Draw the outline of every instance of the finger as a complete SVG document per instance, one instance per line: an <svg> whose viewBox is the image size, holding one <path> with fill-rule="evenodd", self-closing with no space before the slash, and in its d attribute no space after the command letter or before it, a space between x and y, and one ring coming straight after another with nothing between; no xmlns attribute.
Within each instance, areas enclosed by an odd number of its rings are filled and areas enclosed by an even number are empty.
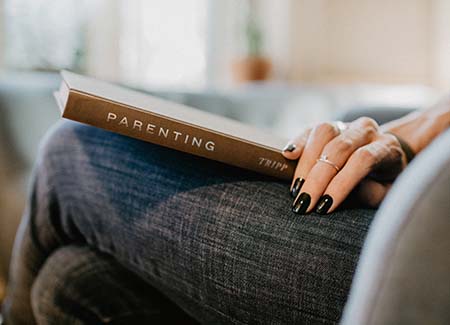
<svg viewBox="0 0 450 325"><path fill-rule="evenodd" d="M358 123L350 124L349 128L326 144L320 156L327 158L315 160L317 161L309 173L303 186L302 191L293 203L293 211L301 214L311 212L331 181L353 153L358 148L371 142L376 136L376 128L365 124Z"/></svg>
<svg viewBox="0 0 450 325"><path fill-rule="evenodd" d="M402 156L399 148L388 139L384 138L383 140L375 141L365 146L358 148L351 156L343 168L332 180L326 189L316 208L317 212L322 214L329 213L335 210L355 187L374 169L383 164L389 164L401 160Z"/></svg>
<svg viewBox="0 0 450 325"><path fill-rule="evenodd" d="M369 175L370 178L378 182L392 182L400 173L404 169L408 163L405 153L397 137L389 133L385 133L381 136L383 136L392 149L397 148L401 157L399 160L391 160L390 163L384 163L373 170Z"/></svg>
<svg viewBox="0 0 450 325"><path fill-rule="evenodd" d="M358 184L356 193L355 193L359 202L364 202L368 206L373 208L378 206L392 186L392 183L383 184L366 177Z"/></svg>
<svg viewBox="0 0 450 325"><path fill-rule="evenodd" d="M296 198L309 172L316 162L316 161L325 145L338 135L339 131L332 122L325 122L316 126L311 130L298 163L294 175L293 181L291 185L291 196Z"/></svg>
<svg viewBox="0 0 450 325"><path fill-rule="evenodd" d="M308 128L298 136L294 138L294 139L288 142L284 148L283 147L282 153L284 157L291 160L295 160L299 158L303 151L305 145L307 141L309 135L311 131L311 128Z"/></svg>

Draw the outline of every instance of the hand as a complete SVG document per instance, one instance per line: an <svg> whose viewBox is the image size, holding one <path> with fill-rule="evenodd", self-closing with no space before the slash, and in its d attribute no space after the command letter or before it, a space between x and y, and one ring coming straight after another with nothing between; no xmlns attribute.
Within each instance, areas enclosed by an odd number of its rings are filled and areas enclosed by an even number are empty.
<svg viewBox="0 0 450 325"><path fill-rule="evenodd" d="M333 212L358 185L359 198L366 204L372 206L377 206L385 196L395 178L406 167L406 158L398 140L394 135L382 132L379 126L372 118L362 117L350 123L345 124L346 128L340 131L336 123L329 122L320 124L307 130L290 142L283 154L288 159L299 159L291 186L291 193L294 198L292 209L295 213L310 213L313 209L322 214Z"/></svg>

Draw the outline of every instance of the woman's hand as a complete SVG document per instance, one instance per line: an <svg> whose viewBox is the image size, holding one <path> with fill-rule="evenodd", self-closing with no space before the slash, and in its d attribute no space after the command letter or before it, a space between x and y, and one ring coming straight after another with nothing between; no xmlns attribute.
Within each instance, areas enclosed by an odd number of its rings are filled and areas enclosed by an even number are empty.
<svg viewBox="0 0 450 325"><path fill-rule="evenodd" d="M358 184L359 197L366 205L377 206L385 196L392 182L406 165L406 157L395 135L383 132L376 122L372 118L362 117L342 127L343 123L322 123L307 130L288 144L283 152L284 156L289 159L299 159L291 187L291 193L294 198L292 209L295 213L303 214L313 211L323 214L332 212L340 205L349 194Z"/></svg>
<svg viewBox="0 0 450 325"><path fill-rule="evenodd" d="M354 189L359 201L373 207L378 206L390 188L394 179L406 166L406 156L397 137L400 137L413 153L417 154L427 146L433 139L450 126L450 96L447 96L430 108L413 112L403 117L380 126L371 118L363 117L345 125L345 129L338 126L343 122L323 123L308 129L286 146L283 152L284 156L289 159L299 159L291 187L291 193L294 198L293 211L297 213L308 213L314 209L321 214L329 213L335 210Z"/></svg>

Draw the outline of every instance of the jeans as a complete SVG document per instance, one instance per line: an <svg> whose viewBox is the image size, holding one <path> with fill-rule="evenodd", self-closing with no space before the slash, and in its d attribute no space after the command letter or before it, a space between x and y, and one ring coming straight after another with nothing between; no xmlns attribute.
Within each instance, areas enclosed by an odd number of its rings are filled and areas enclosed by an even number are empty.
<svg viewBox="0 0 450 325"><path fill-rule="evenodd" d="M15 243L7 296L3 309L8 324L42 324L153 323L258 324L332 324L338 322L345 304L360 251L371 221L376 211L369 209L341 209L330 215L295 215L290 211L292 200L289 195L289 184L254 173L73 122L62 122L49 133L40 148L40 154L34 169L29 200Z"/></svg>

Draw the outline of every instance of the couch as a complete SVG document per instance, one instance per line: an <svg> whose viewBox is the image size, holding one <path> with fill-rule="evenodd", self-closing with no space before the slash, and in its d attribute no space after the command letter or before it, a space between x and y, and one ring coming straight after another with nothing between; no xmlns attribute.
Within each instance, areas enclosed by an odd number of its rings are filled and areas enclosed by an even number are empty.
<svg viewBox="0 0 450 325"><path fill-rule="evenodd" d="M398 178L377 212L369 232L357 269L348 301L341 321L342 325L363 324L367 325L386 324L398 325L441 324L450 324L450 282L448 278L450 271L450 130L448 129L414 159L406 169ZM67 272L69 278L53 279L58 283L70 282L72 288L82 288L89 284L95 271L86 267L86 274L78 272ZM67 246L54 261L66 261L68 256L72 262L83 257L85 253L75 246ZM116 272L116 277L113 283L121 281L127 272ZM352 118L361 115L368 115L367 111L361 110L357 113L351 111ZM389 119L387 110L384 114L374 117L381 121ZM183 319L177 318L177 323L184 323ZM100 260L100 268L106 267ZM135 315L138 324L140 315ZM345 114L344 119L350 116ZM136 290L142 289L139 285ZM149 285L148 290L153 290Z"/></svg>
<svg viewBox="0 0 450 325"><path fill-rule="evenodd" d="M436 139L436 140L414 159L406 169L398 178L377 212L366 240L360 259L342 321L343 325L364 324L368 325L383 324L450 324L450 143L450 128Z"/></svg>
<svg viewBox="0 0 450 325"><path fill-rule="evenodd" d="M372 225L358 267L349 300L343 315L342 324L450 324L450 282L447 278L450 271L450 201L450 129L437 139L425 151L418 155L397 180L380 208ZM351 120L362 115L373 116L380 124L409 112L409 109L381 108L355 109L337 116L338 119ZM185 95L162 94L163 96L197 106L199 101L211 108L216 106L208 104L208 97L189 94ZM234 113L239 112L239 106L231 106L229 99L223 98L220 106L227 105L235 108ZM210 100L217 105L217 97L211 96ZM79 277L80 285L85 285Z"/></svg>

